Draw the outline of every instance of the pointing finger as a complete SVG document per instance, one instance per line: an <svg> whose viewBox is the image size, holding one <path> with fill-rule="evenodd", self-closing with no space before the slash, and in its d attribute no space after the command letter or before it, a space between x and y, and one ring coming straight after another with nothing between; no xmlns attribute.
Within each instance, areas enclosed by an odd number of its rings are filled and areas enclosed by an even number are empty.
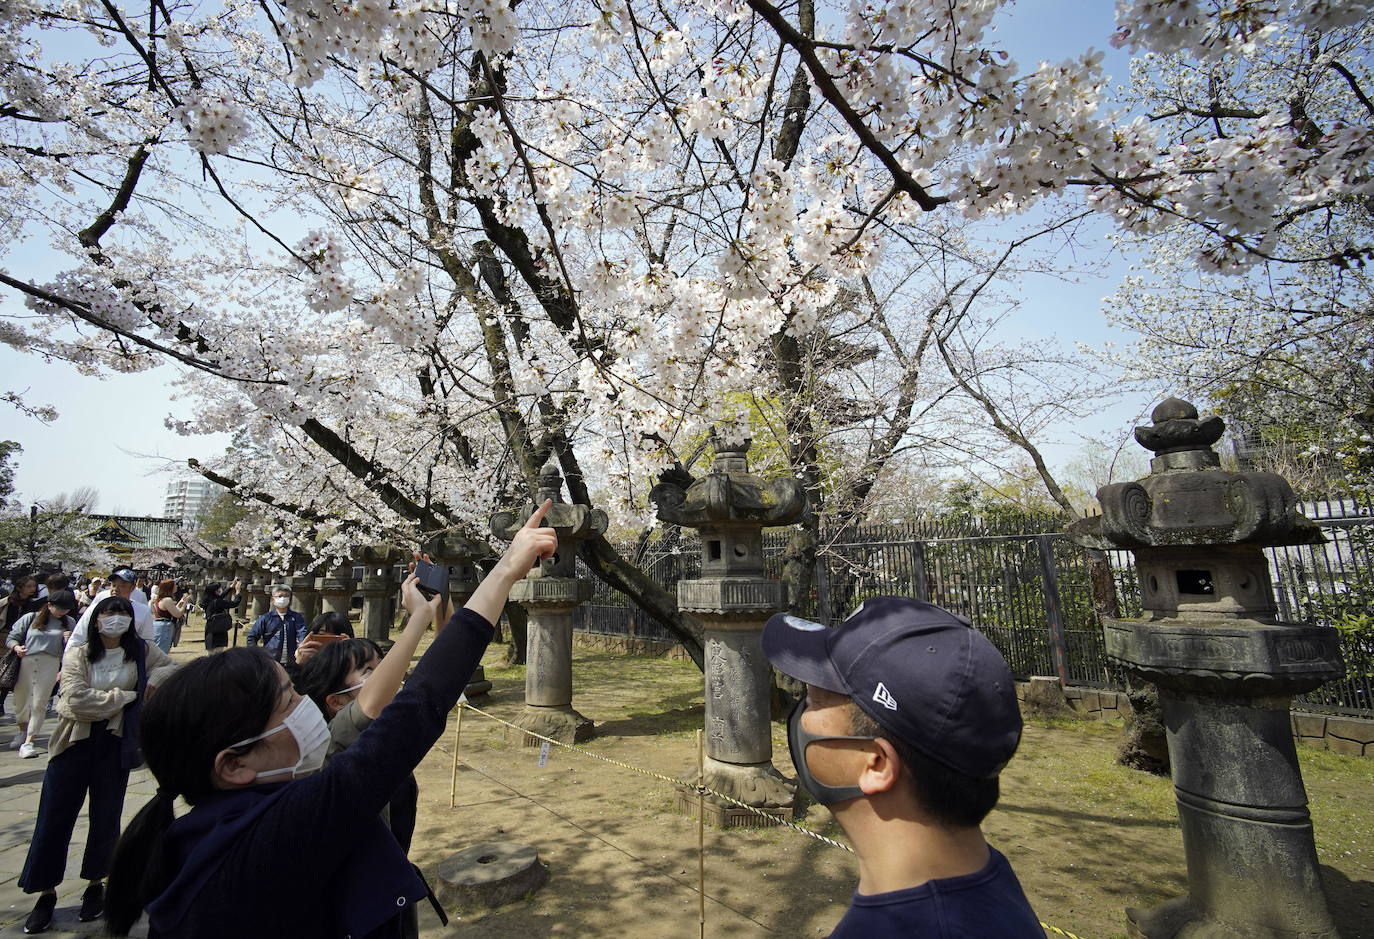
<svg viewBox="0 0 1374 939"><path fill-rule="evenodd" d="M542 523L544 518L553 505L553 499L546 499L535 511L526 522L524 527L534 529L542 527Z"/></svg>

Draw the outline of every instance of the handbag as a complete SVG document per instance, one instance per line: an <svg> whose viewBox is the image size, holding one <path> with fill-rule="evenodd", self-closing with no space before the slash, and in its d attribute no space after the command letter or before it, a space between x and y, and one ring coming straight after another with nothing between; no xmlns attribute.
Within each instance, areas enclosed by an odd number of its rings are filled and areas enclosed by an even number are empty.
<svg viewBox="0 0 1374 939"><path fill-rule="evenodd" d="M22 661L16 650L10 649L0 662L0 690L7 691L13 691L17 685Z"/></svg>
<svg viewBox="0 0 1374 939"><path fill-rule="evenodd" d="M232 617L229 612L223 611L207 617L205 629L207 634L212 634L227 633L230 629L232 625Z"/></svg>

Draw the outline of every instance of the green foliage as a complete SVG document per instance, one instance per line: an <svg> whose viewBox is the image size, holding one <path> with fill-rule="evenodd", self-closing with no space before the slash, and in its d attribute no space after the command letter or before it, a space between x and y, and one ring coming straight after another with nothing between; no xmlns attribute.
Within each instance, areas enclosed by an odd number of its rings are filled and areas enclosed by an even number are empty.
<svg viewBox="0 0 1374 939"><path fill-rule="evenodd" d="M1061 514L1060 508L1049 498L1039 477L1032 472L1009 475L989 483L961 480L948 485L939 515L952 521L988 527L1000 531L1035 531Z"/></svg>
<svg viewBox="0 0 1374 939"><path fill-rule="evenodd" d="M198 536L207 543L216 546L228 546L230 542L230 532L235 525L252 514L246 503L231 492L224 492L198 517Z"/></svg>

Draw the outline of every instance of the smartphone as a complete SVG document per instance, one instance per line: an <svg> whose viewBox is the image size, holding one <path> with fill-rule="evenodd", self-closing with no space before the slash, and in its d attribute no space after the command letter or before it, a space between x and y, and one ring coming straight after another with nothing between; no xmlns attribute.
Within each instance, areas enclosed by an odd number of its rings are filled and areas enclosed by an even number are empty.
<svg viewBox="0 0 1374 939"><path fill-rule="evenodd" d="M346 636L339 634L318 632L309 634L306 638L315 640L317 642L327 644L347 638Z"/></svg>
<svg viewBox="0 0 1374 939"><path fill-rule="evenodd" d="M418 588L426 598L431 598L438 594L447 594L450 572L449 566L438 565L422 560L417 560L414 574L418 579Z"/></svg>

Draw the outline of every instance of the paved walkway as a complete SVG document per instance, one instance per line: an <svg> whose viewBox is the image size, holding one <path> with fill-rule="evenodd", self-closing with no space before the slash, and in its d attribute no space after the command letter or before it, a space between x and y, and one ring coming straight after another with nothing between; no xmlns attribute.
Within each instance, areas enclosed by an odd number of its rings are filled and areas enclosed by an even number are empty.
<svg viewBox="0 0 1374 939"><path fill-rule="evenodd" d="M17 882L25 860L36 817L43 778L48 759L46 751L37 758L21 759L17 751L8 749L9 742L17 731L11 714L0 720L0 771L0 939L23 935L22 924L37 897L24 894ZM49 936L98 935L103 932L103 922L79 923L76 918L81 896L87 884L78 877L87 828L87 817L83 808L69 851L67 877L58 888L58 904ZM125 824L151 796L156 787L146 769L132 773L125 803L123 820ZM56 717L50 717L46 722L45 735L38 737L40 744L46 743L46 732L56 726ZM146 935L144 930L136 929L132 935Z"/></svg>
<svg viewBox="0 0 1374 939"><path fill-rule="evenodd" d="M22 759L16 750L7 749L16 732L11 699L7 698L5 716L0 719L0 939L23 935L22 925L37 897L25 894L16 884L25 861L36 818L43 779L48 760L46 751L36 758ZM89 822L84 806L68 852L67 877L58 888L58 904L47 936L104 935L103 921L82 924L76 920L81 896L87 883L78 877ZM145 768L131 773L125 800L121 829L153 795L157 786ZM177 662L184 662L204 653L202 631L188 628L172 655ZM47 735L56 728L57 717L50 711L38 744L46 746ZM146 924L139 923L130 934L137 937L146 936Z"/></svg>

